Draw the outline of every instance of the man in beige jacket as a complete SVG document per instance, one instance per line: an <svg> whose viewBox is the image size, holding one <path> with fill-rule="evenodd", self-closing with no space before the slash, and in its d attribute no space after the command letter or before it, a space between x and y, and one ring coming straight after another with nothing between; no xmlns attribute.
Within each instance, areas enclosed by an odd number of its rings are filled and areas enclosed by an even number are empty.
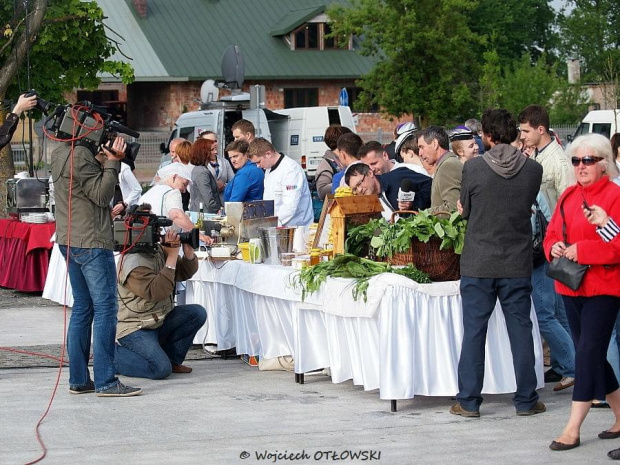
<svg viewBox="0 0 620 465"><path fill-rule="evenodd" d="M521 134L521 138L526 146L534 147L535 151L533 156L534 160L541 164L543 168L543 177L541 191L545 196L551 210L554 210L558 199L567 187L575 182L574 172L562 147L549 132L550 120L546 109L538 105L530 105L521 112L518 118Z"/></svg>
<svg viewBox="0 0 620 465"><path fill-rule="evenodd" d="M455 154L449 151L449 137L445 130L438 126L430 126L418 133L418 141L419 155L426 163L434 168L434 173L431 191L431 209L432 213L443 212L452 212L457 210L457 205L460 195L463 165Z"/></svg>

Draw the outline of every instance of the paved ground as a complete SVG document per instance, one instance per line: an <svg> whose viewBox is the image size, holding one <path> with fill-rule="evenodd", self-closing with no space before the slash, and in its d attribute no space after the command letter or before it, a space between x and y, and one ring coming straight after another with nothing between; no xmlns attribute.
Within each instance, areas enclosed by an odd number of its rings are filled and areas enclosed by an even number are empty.
<svg viewBox="0 0 620 465"><path fill-rule="evenodd" d="M377 391L366 392L349 382L335 385L325 376L306 377L306 385L296 385L290 372L260 372L237 359L206 358L197 350L198 359L187 362L195 369L190 375L174 375L163 381L124 379L128 384L142 386L145 395L127 399L99 398L91 394L77 396L69 394L66 368L62 371L58 391L49 414L40 431L48 450L44 464L172 464L359 463L409 464L444 463L472 464L487 463L608 463L606 451L620 446L620 440L602 441L595 435L612 424L612 416L609 410L592 410L582 431L582 447L563 453L549 451L548 444L565 424L570 406L570 390L554 394L549 386L541 391L541 400L547 404L548 412L534 417L516 417L508 395L487 396L482 408L482 418L468 420L448 414L451 398L419 398L399 402L399 412L391 413L389 402L380 400ZM21 464L35 459L41 454L34 432L36 423L45 410L58 375L58 368L4 368L0 364L0 464ZM47 305L35 296L16 295L11 297L0 291L0 345L56 349L62 340L63 312L61 307ZM9 297L24 307L4 305ZM351 460L350 453L366 453L356 460ZM0 351L0 356L7 360L14 356ZM262 458L260 454L287 454Z"/></svg>

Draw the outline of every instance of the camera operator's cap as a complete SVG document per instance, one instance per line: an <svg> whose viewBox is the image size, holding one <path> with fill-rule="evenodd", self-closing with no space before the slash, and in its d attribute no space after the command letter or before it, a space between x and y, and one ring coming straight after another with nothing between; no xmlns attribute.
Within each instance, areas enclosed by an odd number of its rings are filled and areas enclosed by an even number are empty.
<svg viewBox="0 0 620 465"><path fill-rule="evenodd" d="M449 137L450 142L457 141L474 139L474 133L470 129L466 127L461 125L453 129L450 134Z"/></svg>
<svg viewBox="0 0 620 465"><path fill-rule="evenodd" d="M408 122L401 125L397 131L399 134L395 144L395 153L398 154L400 153L400 150L405 141L414 136L417 131L417 128L414 123Z"/></svg>
<svg viewBox="0 0 620 465"><path fill-rule="evenodd" d="M173 162L159 169L156 175L162 180L174 175L177 175L188 180L191 180L191 167L182 163L178 162Z"/></svg>

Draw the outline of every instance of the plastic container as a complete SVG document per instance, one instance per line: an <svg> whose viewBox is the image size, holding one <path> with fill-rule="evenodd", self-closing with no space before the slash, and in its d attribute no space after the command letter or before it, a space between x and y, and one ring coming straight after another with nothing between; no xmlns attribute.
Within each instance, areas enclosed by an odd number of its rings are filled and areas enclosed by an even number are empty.
<svg viewBox="0 0 620 465"><path fill-rule="evenodd" d="M250 244L246 242L247 243L240 243L239 242L238 247L241 252L243 261L248 262L250 262L250 253L249 246Z"/></svg>

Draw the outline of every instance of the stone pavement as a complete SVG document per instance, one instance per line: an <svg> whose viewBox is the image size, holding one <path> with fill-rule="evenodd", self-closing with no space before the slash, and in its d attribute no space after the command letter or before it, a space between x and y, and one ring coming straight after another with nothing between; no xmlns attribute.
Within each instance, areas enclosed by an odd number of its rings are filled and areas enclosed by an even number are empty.
<svg viewBox="0 0 620 465"><path fill-rule="evenodd" d="M126 384L143 387L144 395L132 398L99 398L91 394L69 395L67 368L63 369L54 403L41 428L41 434L49 450L43 464L172 464L345 463L421 464L432 463L484 464L489 463L609 463L606 452L620 446L620 440L600 440L595 435L613 424L610 410L592 410L582 430L582 446L569 452L552 452L547 447L568 419L571 389L555 394L549 385L539 392L549 411L532 417L516 417L509 395L486 396L479 419L464 419L447 413L454 400L444 397L421 397L399 402L399 411L391 414L389 401L381 400L377 391L367 392L349 382L333 385L327 376L307 376L305 385L295 385L293 374L285 372L261 372L237 359L205 358L187 362L195 370L189 375L174 374L167 380L157 381L122 378ZM58 375L58 367L8 368L0 367L0 464L22 464L39 457L40 449L35 437L35 425L45 410ZM63 310L57 306L45 306L34 296L15 296L13 302L20 302L27 307L0 306L0 346L57 348L62 340ZM360 454L359 459L351 459L352 454ZM0 301L6 299L1 290Z"/></svg>

